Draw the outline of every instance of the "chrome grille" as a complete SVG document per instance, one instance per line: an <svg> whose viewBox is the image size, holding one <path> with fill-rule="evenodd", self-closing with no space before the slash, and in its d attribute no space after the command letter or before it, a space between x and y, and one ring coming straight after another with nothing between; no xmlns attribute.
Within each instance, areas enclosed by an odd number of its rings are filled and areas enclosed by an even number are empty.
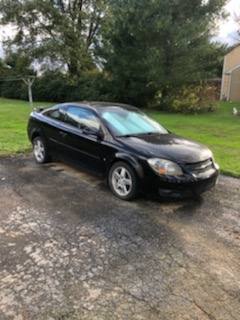
<svg viewBox="0 0 240 320"><path fill-rule="evenodd" d="M187 164L184 165L186 171L197 174L197 173L201 173L209 170L210 169L214 168L213 160L211 158L204 161L195 163Z"/></svg>

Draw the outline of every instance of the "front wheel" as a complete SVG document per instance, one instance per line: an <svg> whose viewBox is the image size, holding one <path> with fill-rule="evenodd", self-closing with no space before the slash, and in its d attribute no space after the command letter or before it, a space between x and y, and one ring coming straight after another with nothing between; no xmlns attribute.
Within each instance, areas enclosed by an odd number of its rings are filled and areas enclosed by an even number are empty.
<svg viewBox="0 0 240 320"><path fill-rule="evenodd" d="M38 136L39 137L34 138L32 144L33 142L33 151L34 157L37 163L42 164L48 162L49 158L49 156L45 141L44 140L42 137Z"/></svg>
<svg viewBox="0 0 240 320"><path fill-rule="evenodd" d="M126 201L134 199L137 195L138 191L138 185L137 176L133 168L129 165L124 162L116 162L111 168L109 172L108 179L108 181L110 188L114 195L115 195L119 198Z"/></svg>

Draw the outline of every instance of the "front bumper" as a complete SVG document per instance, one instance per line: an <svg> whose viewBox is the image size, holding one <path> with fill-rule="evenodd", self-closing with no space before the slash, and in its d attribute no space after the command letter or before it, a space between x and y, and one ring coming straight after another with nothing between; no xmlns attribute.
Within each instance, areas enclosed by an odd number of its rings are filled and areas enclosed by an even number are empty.
<svg viewBox="0 0 240 320"><path fill-rule="evenodd" d="M151 191L158 194L162 197L191 197L195 195L199 195L213 188L216 184L218 179L219 173L219 167L215 167L210 170L197 176L191 173L187 173L180 177L169 177L171 176L162 177L158 176L154 173L150 173L145 181L144 186L145 191Z"/></svg>
<svg viewBox="0 0 240 320"><path fill-rule="evenodd" d="M218 174L216 174L206 179L202 179L200 180L196 179L196 181L187 183L183 183L179 185L175 185L174 183L160 184L157 191L160 196L169 196L182 197L180 196L189 197L199 195L211 189L216 185L218 178Z"/></svg>

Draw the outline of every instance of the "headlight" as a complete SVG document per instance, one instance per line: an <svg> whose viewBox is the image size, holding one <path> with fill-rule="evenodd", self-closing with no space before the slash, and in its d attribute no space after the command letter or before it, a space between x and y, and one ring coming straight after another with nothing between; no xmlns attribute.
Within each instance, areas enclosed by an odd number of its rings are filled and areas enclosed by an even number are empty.
<svg viewBox="0 0 240 320"><path fill-rule="evenodd" d="M183 175L183 172L179 165L171 161L162 159L154 158L150 159L147 160L147 161L151 168L160 176L164 175L175 176L179 176Z"/></svg>

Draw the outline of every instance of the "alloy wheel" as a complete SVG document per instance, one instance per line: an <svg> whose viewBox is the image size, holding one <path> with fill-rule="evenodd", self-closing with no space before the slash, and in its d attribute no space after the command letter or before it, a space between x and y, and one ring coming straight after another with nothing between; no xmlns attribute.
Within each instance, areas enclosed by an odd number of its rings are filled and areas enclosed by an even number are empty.
<svg viewBox="0 0 240 320"><path fill-rule="evenodd" d="M45 148L43 142L39 139L35 139L34 141L33 152L34 150L34 155L37 161L39 162L43 162L45 158Z"/></svg>
<svg viewBox="0 0 240 320"><path fill-rule="evenodd" d="M126 168L122 167L117 167L112 173L112 185L114 189L114 190L119 196L124 197L128 196L131 193L132 189L132 183L133 185L132 177L130 173Z"/></svg>

